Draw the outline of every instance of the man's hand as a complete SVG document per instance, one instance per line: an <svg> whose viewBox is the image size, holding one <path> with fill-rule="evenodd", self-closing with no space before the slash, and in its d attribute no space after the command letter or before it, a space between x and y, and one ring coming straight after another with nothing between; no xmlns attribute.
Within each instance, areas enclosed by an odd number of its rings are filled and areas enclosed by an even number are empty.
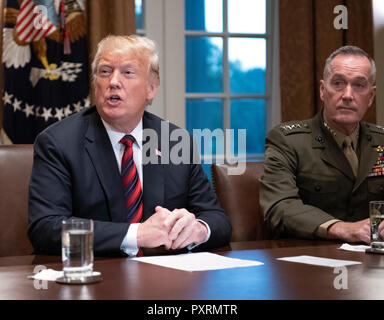
<svg viewBox="0 0 384 320"><path fill-rule="evenodd" d="M208 231L205 225L197 220L194 214L191 213L185 209L175 209L172 214L168 216L167 220L167 224L171 225L172 227L169 234L169 237L172 242L172 246L171 249L178 249L183 248L191 244L196 243L200 243L204 241L207 235Z"/></svg>
<svg viewBox="0 0 384 320"><path fill-rule="evenodd" d="M363 220L355 222L343 222L341 221L336 223L329 227L328 232L328 238L333 239L338 239L349 242L364 242L368 244L370 243L370 222L369 218Z"/></svg>
<svg viewBox="0 0 384 320"><path fill-rule="evenodd" d="M153 248L163 246L167 249L180 249L194 243L202 243L206 238L208 231L205 225L197 220L196 219L195 215L189 212L185 209L176 209L171 212L167 209L160 206L157 206L153 215L138 227L137 242L138 247L147 248Z"/></svg>
<svg viewBox="0 0 384 320"><path fill-rule="evenodd" d="M155 212L152 216L142 223L139 226L137 234L137 246L140 248L153 248L161 246L165 246L166 249L170 249L172 245L172 242L169 237L169 233L172 227L167 221L168 216L171 215L171 212L165 208L158 206L155 208Z"/></svg>

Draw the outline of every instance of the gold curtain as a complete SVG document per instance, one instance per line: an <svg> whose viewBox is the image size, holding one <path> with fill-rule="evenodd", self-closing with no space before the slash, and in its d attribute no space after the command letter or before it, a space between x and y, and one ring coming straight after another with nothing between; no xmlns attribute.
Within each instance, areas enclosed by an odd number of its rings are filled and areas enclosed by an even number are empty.
<svg viewBox="0 0 384 320"><path fill-rule="evenodd" d="M87 3L88 31L90 54L93 57L98 42L108 34L112 34L127 35L136 33L135 8L135 0L88 0Z"/></svg>
<svg viewBox="0 0 384 320"><path fill-rule="evenodd" d="M372 5L371 1L351 0L279 0L280 36L280 75L281 97L281 109L282 121L309 119L320 110L322 106L319 94L319 83L322 76L325 60L336 49L344 45L356 45L364 50L373 57L373 24ZM339 15L332 12L337 5L344 5L348 11L348 29L342 29L338 30L334 28L334 19ZM365 116L365 121L376 122L376 112L374 104Z"/></svg>

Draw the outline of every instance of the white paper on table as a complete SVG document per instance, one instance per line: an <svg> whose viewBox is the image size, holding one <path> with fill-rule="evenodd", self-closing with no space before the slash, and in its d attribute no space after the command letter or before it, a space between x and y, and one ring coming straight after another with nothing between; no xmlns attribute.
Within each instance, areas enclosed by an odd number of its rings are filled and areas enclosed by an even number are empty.
<svg viewBox="0 0 384 320"><path fill-rule="evenodd" d="M246 267L263 265L262 262L227 257L216 254L205 252L199 253L191 253L175 255L154 256L148 257L140 257L130 258L133 260L157 265L165 267L187 271L200 271L224 269L229 268Z"/></svg>
<svg viewBox="0 0 384 320"><path fill-rule="evenodd" d="M334 267L338 267L352 265L361 264L361 262L355 261L344 260L334 259L324 258L312 256L303 255L301 256L285 257L281 258L277 258L277 260L281 260L284 261L301 263L315 265L319 266Z"/></svg>
<svg viewBox="0 0 384 320"><path fill-rule="evenodd" d="M343 243L338 249L349 251L360 252L365 252L365 250L370 248L370 246L364 245L350 245L346 243Z"/></svg>

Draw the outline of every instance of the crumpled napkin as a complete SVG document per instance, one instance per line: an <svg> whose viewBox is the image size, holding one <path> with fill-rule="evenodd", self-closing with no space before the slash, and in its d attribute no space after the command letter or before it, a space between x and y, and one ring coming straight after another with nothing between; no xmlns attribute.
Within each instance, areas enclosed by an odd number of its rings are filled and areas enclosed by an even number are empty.
<svg viewBox="0 0 384 320"><path fill-rule="evenodd" d="M39 272L33 275L29 275L28 277L29 279L44 280L51 281L55 281L59 278L63 277L64 276L64 272L51 269L44 269ZM93 271L92 274L92 276L99 276L101 273L97 271Z"/></svg>
<svg viewBox="0 0 384 320"><path fill-rule="evenodd" d="M28 276L28 278L33 279L39 280L56 281L57 278L63 277L64 273L63 271L59 271L51 269L45 269L33 275Z"/></svg>
<svg viewBox="0 0 384 320"><path fill-rule="evenodd" d="M339 249L348 251L361 252L365 252L365 250L370 248L370 246L364 245L350 245L347 243L343 243L339 248Z"/></svg>

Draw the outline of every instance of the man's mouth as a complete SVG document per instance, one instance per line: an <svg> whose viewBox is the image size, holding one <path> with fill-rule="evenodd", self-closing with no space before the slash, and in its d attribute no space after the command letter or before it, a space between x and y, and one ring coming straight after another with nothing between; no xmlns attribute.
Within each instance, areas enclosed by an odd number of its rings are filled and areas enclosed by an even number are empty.
<svg viewBox="0 0 384 320"><path fill-rule="evenodd" d="M357 111L355 107L349 106L341 106L337 107L338 110L342 110L354 112Z"/></svg>
<svg viewBox="0 0 384 320"><path fill-rule="evenodd" d="M116 95L112 95L107 99L112 102L116 102L121 100L120 96Z"/></svg>

